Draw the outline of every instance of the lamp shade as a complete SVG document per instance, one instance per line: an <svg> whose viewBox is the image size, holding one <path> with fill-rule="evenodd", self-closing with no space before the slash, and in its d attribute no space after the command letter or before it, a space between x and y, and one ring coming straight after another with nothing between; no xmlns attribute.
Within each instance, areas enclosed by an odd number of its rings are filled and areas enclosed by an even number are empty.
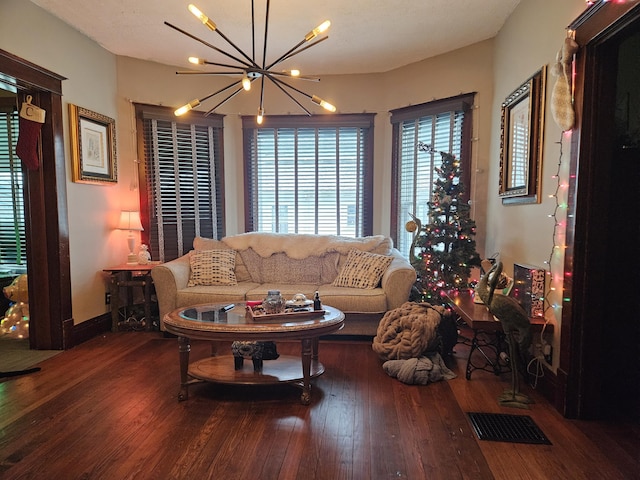
<svg viewBox="0 0 640 480"><path fill-rule="evenodd" d="M117 228L119 229L133 231L142 231L144 230L141 223L140 214L138 211L130 211L124 210L121 211L119 223Z"/></svg>

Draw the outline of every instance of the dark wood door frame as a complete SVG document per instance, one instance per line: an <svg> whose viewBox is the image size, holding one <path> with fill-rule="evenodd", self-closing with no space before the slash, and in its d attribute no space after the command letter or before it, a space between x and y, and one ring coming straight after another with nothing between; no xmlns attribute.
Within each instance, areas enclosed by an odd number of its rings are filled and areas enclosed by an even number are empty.
<svg viewBox="0 0 640 480"><path fill-rule="evenodd" d="M565 261L564 298L571 299L563 304L560 360L557 375L556 407L568 418L600 418L603 402L602 379L605 374L607 353L603 350L601 339L607 315L607 292L611 291L606 252L608 234L602 226L603 207L611 196L609 180L613 174L613 132L611 122L615 100L615 85L611 89L617 66L617 47L619 40L631 27L636 28L640 19L640 3L636 0L622 3L601 1L589 8L569 26L575 33L580 49L576 57L575 103L576 125L572 133L572 139Z"/></svg>
<svg viewBox="0 0 640 480"><path fill-rule="evenodd" d="M0 49L0 72L4 75L3 82L11 84L17 88L19 105L23 102L27 94L31 95L34 103L46 111L45 122L42 127L38 149L41 165L37 170L25 170L24 177L30 322L30 345L32 349L66 349L73 346L73 321L72 317L66 184L66 175L63 136L62 101L62 82L65 78Z"/></svg>

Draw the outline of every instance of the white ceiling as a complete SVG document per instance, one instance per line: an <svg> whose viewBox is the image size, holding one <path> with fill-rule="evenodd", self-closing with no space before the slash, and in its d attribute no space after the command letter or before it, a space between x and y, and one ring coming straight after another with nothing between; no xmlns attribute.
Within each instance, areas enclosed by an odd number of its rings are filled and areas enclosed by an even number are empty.
<svg viewBox="0 0 640 480"><path fill-rule="evenodd" d="M328 18L332 23L328 33L330 38L282 64L282 68L300 68L303 74L317 75L383 72L494 37L521 0L275 0L270 5L268 32L267 60L272 61L303 39L305 34ZM187 5L192 1L217 24L220 30L251 57L251 1L245 0L31 0L36 4L94 40L112 53L181 67L189 67L186 57L195 56L223 63L234 63L230 59L165 25L166 21L230 53L236 53L219 35L210 31L188 12ZM262 57L266 0L255 0L257 59Z"/></svg>

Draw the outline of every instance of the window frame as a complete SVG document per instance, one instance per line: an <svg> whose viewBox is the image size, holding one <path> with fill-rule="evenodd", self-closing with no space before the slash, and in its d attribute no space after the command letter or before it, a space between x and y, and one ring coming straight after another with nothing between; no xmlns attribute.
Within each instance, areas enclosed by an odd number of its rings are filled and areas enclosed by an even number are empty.
<svg viewBox="0 0 640 480"><path fill-rule="evenodd" d="M153 258L162 261L168 261L178 257L171 255L167 256L158 252L158 245L154 245L151 239L151 226L158 222L153 220L151 208L154 204L149 187L147 167L147 156L145 140L145 129L144 122L148 120L158 120L183 125L203 126L213 128L213 144L209 146L219 158L214 158L213 173L214 171L215 210L216 221L213 227L215 238L222 238L225 234L226 228L225 213L224 166L223 115L213 114L207 115L203 112L193 110L182 116L176 117L171 108L153 105L134 103L136 119L138 171L141 220L144 230L141 234L142 242L148 244ZM192 241L187 238L182 238L182 246L177 237L176 242L179 257L192 249Z"/></svg>
<svg viewBox="0 0 640 480"><path fill-rule="evenodd" d="M364 164L362 210L362 236L372 235L373 229L373 178L374 160L373 151L375 113L368 114L340 114L307 116L301 115L281 115L265 116L263 125L258 125L255 116L242 116L243 137L244 181L245 227L246 232L254 231L257 226L257 221L254 217L252 199L253 195L252 162L251 154L254 131L260 129L333 128L347 127L365 129L364 150Z"/></svg>
<svg viewBox="0 0 640 480"><path fill-rule="evenodd" d="M390 235L395 245L400 246L398 241L400 224L399 211L401 206L400 197L400 153L402 146L402 141L400 127L401 123L408 121L416 121L424 117L459 111L464 113L460 138L460 154L459 158L462 174L460 180L464 186L463 200L470 200L471 174L471 162L473 119L473 108L476 92L472 92L407 107L391 110L392 138L391 202ZM403 256L408 257L408 252L400 252ZM402 225L411 218L403 219ZM416 144L416 152L418 148Z"/></svg>

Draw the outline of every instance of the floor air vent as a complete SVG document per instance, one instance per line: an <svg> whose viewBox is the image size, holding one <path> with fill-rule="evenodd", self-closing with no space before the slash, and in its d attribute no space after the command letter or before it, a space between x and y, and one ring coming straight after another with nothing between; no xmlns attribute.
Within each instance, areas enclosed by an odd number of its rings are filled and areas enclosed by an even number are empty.
<svg viewBox="0 0 640 480"><path fill-rule="evenodd" d="M550 445L552 444L531 418L527 415L489 414L490 413L468 413L469 418L477 435L480 440L534 444L546 444Z"/></svg>

